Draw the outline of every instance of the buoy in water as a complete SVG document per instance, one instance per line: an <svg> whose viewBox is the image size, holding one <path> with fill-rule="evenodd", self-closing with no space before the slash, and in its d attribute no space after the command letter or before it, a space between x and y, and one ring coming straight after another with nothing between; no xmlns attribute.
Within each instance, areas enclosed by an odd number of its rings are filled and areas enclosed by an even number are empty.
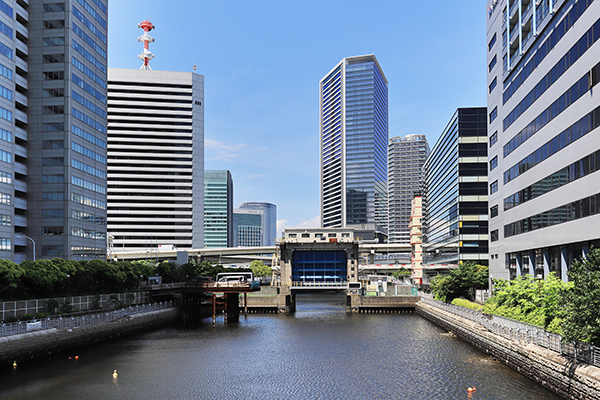
<svg viewBox="0 0 600 400"><path fill-rule="evenodd" d="M13 368L16 368L17 366L17 364L15 360L13 363Z"/></svg>
<svg viewBox="0 0 600 400"><path fill-rule="evenodd" d="M77 356L74 357L76 361L77 360L80 358Z"/></svg>
<svg viewBox="0 0 600 400"><path fill-rule="evenodd" d="M117 378L118 376L117 370L115 369L112 375L114 377L112 378Z"/></svg>

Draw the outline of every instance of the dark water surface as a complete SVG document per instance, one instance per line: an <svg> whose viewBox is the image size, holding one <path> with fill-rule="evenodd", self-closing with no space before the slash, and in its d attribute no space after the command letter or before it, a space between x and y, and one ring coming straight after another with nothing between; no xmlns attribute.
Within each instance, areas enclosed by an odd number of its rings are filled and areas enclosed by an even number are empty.
<svg viewBox="0 0 600 400"><path fill-rule="evenodd" d="M346 314L343 295L297 295L297 312L293 315L251 315L235 324L224 325L221 317L214 329L208 319L196 326L174 326L29 363L23 363L14 369L0 369L0 397L12 399L353 399L558 399L561 398L447 333L416 314ZM466 389L474 385L477 389L470 398ZM116 380L112 375L115 368L119 374ZM68 358L79 355L79 361Z"/></svg>

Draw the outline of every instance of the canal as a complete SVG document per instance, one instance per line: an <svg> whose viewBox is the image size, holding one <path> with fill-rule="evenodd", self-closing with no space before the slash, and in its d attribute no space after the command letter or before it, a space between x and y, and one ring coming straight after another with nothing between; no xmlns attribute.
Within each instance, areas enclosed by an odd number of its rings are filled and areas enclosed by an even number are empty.
<svg viewBox="0 0 600 400"><path fill-rule="evenodd" d="M216 328L212 328L210 318L195 326L174 326L72 352L59 354L46 359L18 365L16 369L3 369L0 374L0 398L13 399L361 399L561 399L554 394L454 337L416 314L346 314L343 295L297 295L297 311L294 315L254 314L236 324L225 325L218 319ZM469 396L466 388L475 386L477 390ZM116 368L118 377L112 377Z"/></svg>

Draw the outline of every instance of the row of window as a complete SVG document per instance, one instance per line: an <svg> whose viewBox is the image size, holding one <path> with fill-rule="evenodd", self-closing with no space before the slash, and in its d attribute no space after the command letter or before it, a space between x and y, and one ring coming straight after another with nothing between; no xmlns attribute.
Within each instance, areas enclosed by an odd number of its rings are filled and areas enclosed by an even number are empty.
<svg viewBox="0 0 600 400"><path fill-rule="evenodd" d="M103 88L106 89L106 81L101 78L101 77L97 75L80 61L75 57L72 57L72 64L78 69L89 77ZM59 72L63 75L63 78L59 78L64 80L64 74L63 70Z"/></svg>
<svg viewBox="0 0 600 400"><path fill-rule="evenodd" d="M1 54L8 58L12 60L13 58L13 52L11 48L0 42L0 54Z"/></svg>
<svg viewBox="0 0 600 400"><path fill-rule="evenodd" d="M78 246L71 246L71 252L72 256L86 257L97 258L106 257L106 249L98 247Z"/></svg>
<svg viewBox="0 0 600 400"><path fill-rule="evenodd" d="M42 218L63 218L64 216L64 210L62 209L42 209Z"/></svg>
<svg viewBox="0 0 600 400"><path fill-rule="evenodd" d="M106 173L89 165L74 159L72 159L72 166L76 169L80 170L95 176L104 179L106 179Z"/></svg>
<svg viewBox="0 0 600 400"><path fill-rule="evenodd" d="M0 118L4 119L8 121L12 122L12 112L8 110L1 107L0 108Z"/></svg>
<svg viewBox="0 0 600 400"><path fill-rule="evenodd" d="M104 232L97 231L80 228L76 227L72 227L72 228L71 232L72 236L87 238L101 240L106 240L106 233Z"/></svg>
<svg viewBox="0 0 600 400"><path fill-rule="evenodd" d="M504 172L504 184L509 182L536 165L594 129L600 126L600 107L598 107L571 126L564 131L560 133L516 164L511 168Z"/></svg>
<svg viewBox="0 0 600 400"><path fill-rule="evenodd" d="M64 183L64 175L62 174L45 174L47 175L42 175L42 183Z"/></svg>
<svg viewBox="0 0 600 400"><path fill-rule="evenodd" d="M93 64L101 71L105 73L106 73L106 66L98 60L81 45L77 42L78 41L73 40L73 48L84 57Z"/></svg>
<svg viewBox="0 0 600 400"><path fill-rule="evenodd" d="M49 106L44 106L42 110L44 115L63 114L64 114L64 106L60 105L53 105Z"/></svg>
<svg viewBox="0 0 600 400"><path fill-rule="evenodd" d="M60 201L64 200L64 193L62 192L42 192L42 200L45 201Z"/></svg>
<svg viewBox="0 0 600 400"><path fill-rule="evenodd" d="M45 166L63 166L64 164L64 157L43 157L42 160L42 165Z"/></svg>
<svg viewBox="0 0 600 400"><path fill-rule="evenodd" d="M50 3L48 4L44 4L44 12L64 12L65 10L65 4L63 3Z"/></svg>
<svg viewBox="0 0 600 400"><path fill-rule="evenodd" d="M12 153L7 152L2 150L0 150L0 161L6 162L8 163L12 163Z"/></svg>
<svg viewBox="0 0 600 400"><path fill-rule="evenodd" d="M573 181L597 171L600 170L600 150L565 167L510 196L504 199L504 210L508 210L518 205L526 202Z"/></svg>
<svg viewBox="0 0 600 400"><path fill-rule="evenodd" d="M96 90L90 85L87 82L80 78L74 73L72 75L72 81L87 92L103 103L106 104L106 98L103 94Z"/></svg>
<svg viewBox="0 0 600 400"><path fill-rule="evenodd" d="M45 132L59 132L64 131L64 123L46 123L42 125L44 133Z"/></svg>
<svg viewBox="0 0 600 400"><path fill-rule="evenodd" d="M42 143L42 148L45 149L60 149L64 148L64 140L43 140Z"/></svg>
<svg viewBox="0 0 600 400"><path fill-rule="evenodd" d="M64 233L64 227L62 226L45 226L47 227L42 227L42 235L46 236L63 235Z"/></svg>
<svg viewBox="0 0 600 400"><path fill-rule="evenodd" d="M10 80L14 79L13 78L13 73L11 69L0 63L0 74Z"/></svg>
<svg viewBox="0 0 600 400"><path fill-rule="evenodd" d="M555 101L522 130L509 141L503 148L504 158L511 153L538 131L555 118L567 108L587 92L591 86L595 86L598 82L593 80L590 87L589 74L586 74ZM600 62L592 70L594 75L600 72Z"/></svg>
<svg viewBox="0 0 600 400"><path fill-rule="evenodd" d="M9 184L13 183L12 182L12 174L9 173L4 171L0 171L0 183Z"/></svg>
<svg viewBox="0 0 600 400"><path fill-rule="evenodd" d="M102 216L97 216L97 215L86 212L74 210L72 210L72 218L78 220L95 223L96 224L102 225L106 225L106 218Z"/></svg>
<svg viewBox="0 0 600 400"><path fill-rule="evenodd" d="M86 205L104 210L106 210L106 202L87 197L88 196L80 195L72 192L71 196L71 200L74 202L81 204Z"/></svg>
<svg viewBox="0 0 600 400"><path fill-rule="evenodd" d="M74 16L78 19L91 31L105 44L107 43L107 39L106 36L89 21L82 12L80 12L74 5L73 8L73 12Z"/></svg>
<svg viewBox="0 0 600 400"><path fill-rule="evenodd" d="M107 25L105 19L100 16L87 1L83 0L77 0L80 4L80 5L84 7L86 11L99 22L102 27L106 29ZM99 0L93 0L96 5L106 14L107 12L106 6Z"/></svg>
<svg viewBox="0 0 600 400"><path fill-rule="evenodd" d="M13 97L12 95L12 91L5 87L0 85L0 96L8 100L12 101Z"/></svg>
<svg viewBox="0 0 600 400"><path fill-rule="evenodd" d="M76 186L82 187L86 189L91 190L98 193L105 194L106 194L106 188L102 186L78 177L72 176L72 178L71 183Z"/></svg>
<svg viewBox="0 0 600 400"><path fill-rule="evenodd" d="M493 93L492 92L497 85L497 77L494 77L493 81L490 83L489 88L489 93Z"/></svg>
<svg viewBox="0 0 600 400"><path fill-rule="evenodd" d="M42 22L45 29L64 29L65 27L65 20L47 20Z"/></svg>
<svg viewBox="0 0 600 400"><path fill-rule="evenodd" d="M4 129L0 128L0 140L6 141L7 142L12 143L12 134L11 132Z"/></svg>
<svg viewBox="0 0 600 400"><path fill-rule="evenodd" d="M12 40L13 38L13 29L4 23L0 20L0 33L4 34L5 35Z"/></svg>
<svg viewBox="0 0 600 400"><path fill-rule="evenodd" d="M0 0L0 11L4 13L10 17L12 20L13 16L13 9L7 3L2 0Z"/></svg>
<svg viewBox="0 0 600 400"><path fill-rule="evenodd" d="M600 38L600 18L580 39L554 66L540 81L506 117L503 121L503 129L505 130L509 127L556 81Z"/></svg>
<svg viewBox="0 0 600 400"><path fill-rule="evenodd" d="M44 245L41 250L42 254L42 256L62 256L64 252L64 246L60 245Z"/></svg>
<svg viewBox="0 0 600 400"><path fill-rule="evenodd" d="M64 38L65 37L54 37L50 38L44 38L43 41L43 46L64 46L65 43Z"/></svg>
<svg viewBox="0 0 600 400"><path fill-rule="evenodd" d="M72 110L72 115L76 118L102 133L106 134L106 128L103 124L96 121L92 118L80 111L73 107Z"/></svg>
<svg viewBox="0 0 600 400"><path fill-rule="evenodd" d="M105 59L106 59L106 51L101 47L88 35L76 24L74 23L72 24L74 33L76 34L82 39L101 56Z"/></svg>
<svg viewBox="0 0 600 400"><path fill-rule="evenodd" d="M74 125L72 125L72 133L86 140L91 143L96 145L101 148L106 149L106 142L103 140Z"/></svg>
<svg viewBox="0 0 600 400"><path fill-rule="evenodd" d="M72 150L76 151L78 153L85 155L85 156L103 164L106 164L106 157L91 150L75 142L72 142Z"/></svg>
<svg viewBox="0 0 600 400"><path fill-rule="evenodd" d="M64 71L47 71L43 73L43 80L64 80Z"/></svg>
<svg viewBox="0 0 600 400"><path fill-rule="evenodd" d="M90 101L80 94L73 90L72 95L73 99L93 112L102 118L106 118L106 113L102 108L98 107L92 102Z"/></svg>
<svg viewBox="0 0 600 400"><path fill-rule="evenodd" d="M7 215L1 214L0 217L0 225L3 226L11 226L12 222L12 218L11 215Z"/></svg>
<svg viewBox="0 0 600 400"><path fill-rule="evenodd" d="M576 4L562 21L558 25L550 35L548 39L542 44L537 52L532 56L530 61L525 65L523 69L512 82L508 88L503 94L503 105L507 102L517 90L544 59L546 56L555 46L583 13L593 0L580 0ZM542 22L538 21L538 26Z"/></svg>
<svg viewBox="0 0 600 400"><path fill-rule="evenodd" d="M43 89L43 97L64 97L64 88L51 88L49 89Z"/></svg>
<svg viewBox="0 0 600 400"><path fill-rule="evenodd" d="M12 249L12 242L10 238L0 238L0 250L3 251L11 251Z"/></svg>
<svg viewBox="0 0 600 400"><path fill-rule="evenodd" d="M506 225L504 227L504 237L509 237L554 225L594 215L600 212L600 207L595 206L600 203L600 194L597 194L538 214Z"/></svg>

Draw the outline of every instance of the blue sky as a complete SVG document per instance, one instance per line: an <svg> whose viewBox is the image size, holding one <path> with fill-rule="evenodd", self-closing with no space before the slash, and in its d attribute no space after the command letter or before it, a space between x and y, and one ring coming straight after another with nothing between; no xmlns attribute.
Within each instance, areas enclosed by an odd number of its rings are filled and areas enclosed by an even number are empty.
<svg viewBox="0 0 600 400"><path fill-rule="evenodd" d="M144 32L136 24L147 18L157 27L151 34L157 39L150 47L156 58L149 63L154 70L191 71L194 63L205 78L205 169L229 169L233 175L235 207L243 201L262 201L274 203L278 208L278 227L319 226L319 156L318 81L344 57L366 54L375 54L389 82L389 137L424 133L432 147L457 107L486 106L486 3L478 0L442 1L324 1L280 1L111 0L109 4L109 67L139 69L142 46L136 39Z"/></svg>

